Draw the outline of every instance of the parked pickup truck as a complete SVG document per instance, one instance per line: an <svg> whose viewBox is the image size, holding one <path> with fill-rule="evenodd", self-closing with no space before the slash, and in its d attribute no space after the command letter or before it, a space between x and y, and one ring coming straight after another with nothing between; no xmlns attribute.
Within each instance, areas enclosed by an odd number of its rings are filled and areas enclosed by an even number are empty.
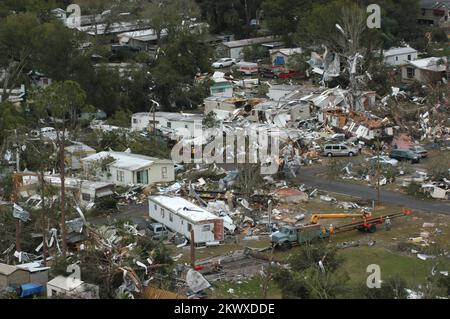
<svg viewBox="0 0 450 319"><path fill-rule="evenodd" d="M393 150L390 156L390 157L399 161L409 161L412 163L419 163L420 161L420 156L411 150L407 149L397 149Z"/></svg>
<svg viewBox="0 0 450 319"><path fill-rule="evenodd" d="M148 233L152 240L162 240L167 238L169 234L169 232L165 226L159 223L151 223L148 227Z"/></svg>
<svg viewBox="0 0 450 319"><path fill-rule="evenodd" d="M424 147L415 145L417 146L411 146L409 149L415 153L421 158L427 158L428 156L428 152Z"/></svg>

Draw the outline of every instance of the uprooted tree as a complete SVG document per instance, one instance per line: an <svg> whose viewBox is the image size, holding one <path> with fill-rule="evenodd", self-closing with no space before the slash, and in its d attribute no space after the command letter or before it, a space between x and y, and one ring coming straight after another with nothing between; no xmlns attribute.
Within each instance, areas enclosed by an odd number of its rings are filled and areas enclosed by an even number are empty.
<svg viewBox="0 0 450 319"><path fill-rule="evenodd" d="M275 270L274 279L281 290L283 298L308 299L326 299L335 298L339 295L345 292L345 285L349 279L348 274L341 268L344 262L343 258L337 255L337 248L324 244L307 245L302 246L300 251L294 255L291 255L288 261L290 265L290 269L281 269Z"/></svg>

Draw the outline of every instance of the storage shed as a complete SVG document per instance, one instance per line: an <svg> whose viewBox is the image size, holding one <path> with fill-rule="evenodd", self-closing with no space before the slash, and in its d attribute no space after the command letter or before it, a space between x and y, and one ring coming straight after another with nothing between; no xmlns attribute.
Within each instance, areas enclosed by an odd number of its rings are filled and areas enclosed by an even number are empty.
<svg viewBox="0 0 450 319"><path fill-rule="evenodd" d="M30 282L30 276L28 271L23 269L19 269L15 266L4 264L0 264L0 287L5 287L13 285L19 285Z"/></svg>

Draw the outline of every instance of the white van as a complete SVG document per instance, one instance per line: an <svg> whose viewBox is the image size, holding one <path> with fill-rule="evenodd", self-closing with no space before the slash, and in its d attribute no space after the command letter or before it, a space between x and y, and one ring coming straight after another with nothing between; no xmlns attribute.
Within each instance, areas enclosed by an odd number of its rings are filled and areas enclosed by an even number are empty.
<svg viewBox="0 0 450 319"><path fill-rule="evenodd" d="M236 65L238 69L238 72L242 73L244 75L254 75L258 73L258 65L257 63L243 62L243 61L236 64Z"/></svg>
<svg viewBox="0 0 450 319"><path fill-rule="evenodd" d="M42 136L43 138L52 140L56 140L57 136L56 131L53 127L44 127L39 130L35 130L31 131L31 136L35 138L38 138Z"/></svg>

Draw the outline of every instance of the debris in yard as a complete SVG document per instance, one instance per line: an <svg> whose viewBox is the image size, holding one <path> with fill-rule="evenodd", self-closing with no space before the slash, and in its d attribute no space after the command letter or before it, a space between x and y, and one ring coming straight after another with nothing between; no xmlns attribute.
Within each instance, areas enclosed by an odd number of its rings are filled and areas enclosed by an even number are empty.
<svg viewBox="0 0 450 319"><path fill-rule="evenodd" d="M274 196L280 200L280 202L288 204L305 202L308 201L308 194L299 190L291 188L281 188L273 191Z"/></svg>
<svg viewBox="0 0 450 319"><path fill-rule="evenodd" d="M183 243L179 244L175 247L180 248L181 248L187 245L188 244L188 240L186 238Z"/></svg>
<svg viewBox="0 0 450 319"><path fill-rule="evenodd" d="M210 287L211 286L210 284L199 272L192 269L189 269L186 276L186 282L190 289L195 293L197 293L206 289Z"/></svg>
<svg viewBox="0 0 450 319"><path fill-rule="evenodd" d="M325 269L322 261L321 259L318 263L320 270L321 268L322 273L325 273Z"/></svg>
<svg viewBox="0 0 450 319"><path fill-rule="evenodd" d="M407 300L408 299L423 299L424 295L423 293L414 291L410 289L405 289L408 294Z"/></svg>
<svg viewBox="0 0 450 319"><path fill-rule="evenodd" d="M257 241L259 240L259 236L245 236L243 239L243 240L248 241L253 240Z"/></svg>
<svg viewBox="0 0 450 319"><path fill-rule="evenodd" d="M353 241L351 242L344 242L341 244L337 246L342 249L354 247L357 247L361 244L358 242Z"/></svg>
<svg viewBox="0 0 450 319"><path fill-rule="evenodd" d="M30 215L30 213L18 205L14 203L13 206L13 217L17 219L20 219L22 222L26 222L31 220Z"/></svg>
<svg viewBox="0 0 450 319"><path fill-rule="evenodd" d="M428 239L430 237L430 233L428 232L421 232L420 234L420 238L421 237L425 239Z"/></svg>
<svg viewBox="0 0 450 319"><path fill-rule="evenodd" d="M428 260L429 259L433 259L437 257L435 256L425 254L421 254L419 253L418 252L417 257L420 259L424 261Z"/></svg>
<svg viewBox="0 0 450 319"><path fill-rule="evenodd" d="M321 201L328 202L336 202L336 198L325 195L321 195L320 198Z"/></svg>
<svg viewBox="0 0 450 319"><path fill-rule="evenodd" d="M358 204L350 202L338 202L338 207L340 207L347 210L353 209L357 209L361 208Z"/></svg>

